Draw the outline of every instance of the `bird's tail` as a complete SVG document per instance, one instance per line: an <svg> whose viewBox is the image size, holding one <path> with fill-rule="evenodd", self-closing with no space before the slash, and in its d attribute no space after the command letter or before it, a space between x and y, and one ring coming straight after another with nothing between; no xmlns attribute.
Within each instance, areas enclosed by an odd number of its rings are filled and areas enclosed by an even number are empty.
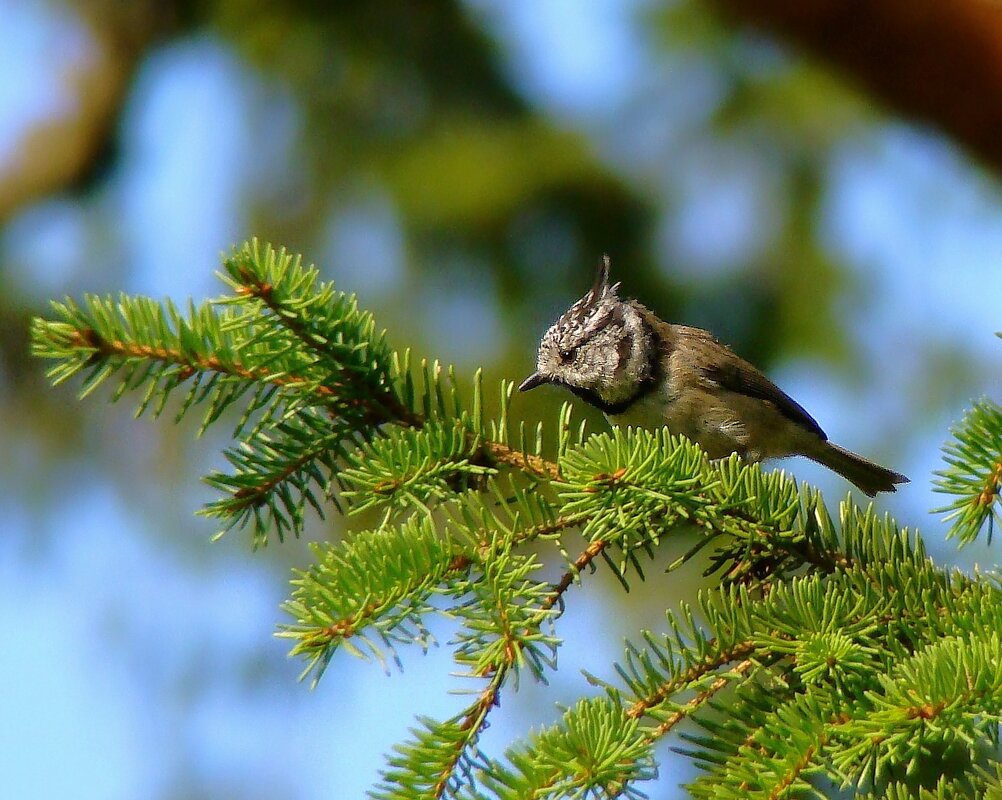
<svg viewBox="0 0 1002 800"><path fill-rule="evenodd" d="M804 453L808 457L843 476L866 494L871 497L882 491L892 492L896 491L896 484L905 483L910 480L901 474L878 465L833 443L825 441L823 445L812 452Z"/></svg>

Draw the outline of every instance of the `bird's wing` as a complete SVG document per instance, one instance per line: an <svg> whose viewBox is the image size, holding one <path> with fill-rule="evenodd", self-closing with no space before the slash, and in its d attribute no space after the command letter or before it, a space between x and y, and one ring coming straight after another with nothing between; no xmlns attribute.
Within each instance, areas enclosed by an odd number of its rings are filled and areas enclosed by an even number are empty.
<svg viewBox="0 0 1002 800"><path fill-rule="evenodd" d="M722 363L711 363L701 366L705 376L723 388L736 393L768 401L776 407L785 417L816 434L823 440L827 440L827 436L820 426L803 407L756 369L746 362L729 360Z"/></svg>
<svg viewBox="0 0 1002 800"><path fill-rule="evenodd" d="M686 340L704 378L729 391L770 402L785 417L817 435L823 440L827 440L827 436L813 417L800 405L752 365L742 359L704 330L685 326L675 326L681 343Z"/></svg>

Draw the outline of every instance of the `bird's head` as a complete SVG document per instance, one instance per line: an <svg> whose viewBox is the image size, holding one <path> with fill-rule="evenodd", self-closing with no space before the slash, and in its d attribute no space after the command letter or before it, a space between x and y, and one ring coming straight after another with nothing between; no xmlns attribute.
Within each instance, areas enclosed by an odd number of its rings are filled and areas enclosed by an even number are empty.
<svg viewBox="0 0 1002 800"><path fill-rule="evenodd" d="M609 284L610 259L604 256L591 289L562 315L544 334L539 346L536 369L519 387L519 391L527 391L545 383L562 385L584 399L601 408L619 403L635 394L637 385L649 371L649 348L653 345L651 332L635 304L618 298L619 284Z"/></svg>

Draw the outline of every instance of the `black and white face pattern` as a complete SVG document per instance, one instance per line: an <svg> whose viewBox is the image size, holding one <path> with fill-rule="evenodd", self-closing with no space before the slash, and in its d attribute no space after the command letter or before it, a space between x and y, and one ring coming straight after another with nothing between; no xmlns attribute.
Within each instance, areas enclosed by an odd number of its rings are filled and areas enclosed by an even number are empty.
<svg viewBox="0 0 1002 800"><path fill-rule="evenodd" d="M652 378L652 351L655 346L654 335L636 307L617 296L618 284L610 286L608 280L609 260L605 257L593 288L557 320L544 334L539 347L536 372L522 384L521 389L527 390L543 383L562 384L583 399L608 413L614 414L631 402Z"/></svg>

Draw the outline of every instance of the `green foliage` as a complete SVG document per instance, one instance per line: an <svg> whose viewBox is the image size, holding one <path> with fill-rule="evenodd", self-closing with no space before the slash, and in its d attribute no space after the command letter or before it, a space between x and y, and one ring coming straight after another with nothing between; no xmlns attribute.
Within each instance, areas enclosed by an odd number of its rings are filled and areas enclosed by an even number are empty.
<svg viewBox="0 0 1002 800"><path fill-rule="evenodd" d="M170 301L161 305L149 298L86 298L82 306L69 299L53 305L56 321L33 320L32 353L56 362L47 375L57 385L83 371L83 397L107 380L115 380L114 400L141 390L137 416L149 410L159 417L174 394L183 394L174 415L178 421L197 405L205 407L200 432L219 419L226 409L246 397L233 433L239 443L225 453L233 472L209 474L207 481L227 496L205 508L204 513L222 520L222 531L251 525L255 543L265 544L269 535L300 532L307 503L323 514L323 499L334 495L333 464L357 441L371 437L379 424L409 416L394 395L395 377L393 355L369 313L359 310L354 296L335 291L332 284L319 281L317 269L303 266L300 258L251 241L225 259L223 278L234 293L181 313Z"/></svg>
<svg viewBox="0 0 1002 800"><path fill-rule="evenodd" d="M390 755L388 768L382 772L382 781L369 796L377 800L397 800L416 797L441 797L448 793L455 794L462 788L464 780L472 769L471 762L457 755L463 752L468 736L464 718L461 714L442 723L426 718L418 719L421 727L411 730L411 741L395 746L395 753Z"/></svg>
<svg viewBox="0 0 1002 800"><path fill-rule="evenodd" d="M485 559L480 566L480 575L466 586L469 598L454 611L464 624L453 643L457 645L454 658L470 677L492 675L511 668L516 683L520 670L527 668L536 679L543 679L545 667L555 668L555 652L559 641L543 628L549 628L556 611L547 603L552 590L549 584L531 580L530 576L540 568L534 556L509 555L499 557L493 555ZM499 548L493 547L488 552L498 554Z"/></svg>
<svg viewBox="0 0 1002 800"><path fill-rule="evenodd" d="M372 440L348 456L341 475L345 498L352 502L352 508L358 512L374 508L405 510L412 507L425 508L431 501L442 501L478 479L497 472L489 466L473 463L481 449L478 437L462 419L444 423L430 422L419 430L403 428L393 429L385 436Z"/></svg>
<svg viewBox="0 0 1002 800"><path fill-rule="evenodd" d="M952 430L954 439L944 446L944 456L948 468L937 473L936 490L957 497L952 503L935 511L947 513L944 521L951 522L950 536L959 538L962 544L973 542L985 527L989 544L995 524L1002 522L1002 500L999 495L1002 484L1002 406L983 398L968 412L961 423Z"/></svg>
<svg viewBox="0 0 1002 800"><path fill-rule="evenodd" d="M83 373L83 395L109 380L115 399L136 391L140 412L172 410L177 420L202 405L202 430L232 410L235 444L227 453L233 472L207 477L222 496L204 510L229 528L249 528L254 543L303 531L308 507L321 516L332 507L376 521L338 542L313 545L313 565L296 573L281 632L316 683L340 650L387 664L401 647L429 647L428 616L443 615L453 625L452 652L470 702L449 720L424 719L390 757L374 797L640 797L645 782L656 776L656 746L675 731L702 773L689 788L694 797L720 798L825 796L829 787L887 797L999 797L998 736L1002 710L1002 589L996 577L945 570L931 561L918 535L848 498L833 514L818 491L735 457L711 462L697 445L663 431L619 430L587 437L564 406L551 439L541 426L512 425L509 382L500 386L500 412L487 420L479 374L467 405L454 372L391 350L370 316L290 255L251 243L227 258L224 277L233 293L186 313L142 298L68 300L54 306L56 320L34 322L34 353L55 362L48 375L57 383ZM589 676L599 693L567 708L558 722L510 747L502 761L480 751L479 736L501 697L523 678L544 682L557 663L559 618L567 588L603 558L626 588L647 569L680 569L702 550L717 581L696 604L667 612L665 633L640 632L609 680ZM968 543L997 518L1002 411L982 400L955 431L939 486L959 498L947 510L953 534ZM544 576L537 550L563 557L565 573L553 584ZM665 559L662 544L684 531L696 544L681 558ZM587 545L576 557L565 552L571 531L582 534Z"/></svg>
<svg viewBox="0 0 1002 800"><path fill-rule="evenodd" d="M920 787L917 792L914 786L904 782L891 783L880 793L869 793L864 796L867 800L929 800L998 800L1002 795L1002 784L997 773L982 773L975 781L965 776L953 778L942 777L931 787Z"/></svg>
<svg viewBox="0 0 1002 800"><path fill-rule="evenodd" d="M428 599L449 576L467 566L458 550L438 534L428 517L407 521L405 526L361 533L346 545L313 545L316 562L308 571L298 572L293 580L294 592L283 609L298 622L284 627L280 635L294 640L293 655L305 655L308 661L307 671L314 671L317 681L338 649L343 647L356 655L370 654L384 662L383 646L392 652L394 642L417 643L426 648L431 640L421 621L422 616L433 611Z"/></svg>
<svg viewBox="0 0 1002 800"><path fill-rule="evenodd" d="M485 771L488 777L484 784L499 798L561 798L565 797L598 798L620 796L630 798L642 797L635 784L655 777L656 771L650 742L636 720L629 717L618 704L603 698L581 699L575 706L567 710L559 724L533 735L523 744L510 750L507 755L511 768L492 763Z"/></svg>

